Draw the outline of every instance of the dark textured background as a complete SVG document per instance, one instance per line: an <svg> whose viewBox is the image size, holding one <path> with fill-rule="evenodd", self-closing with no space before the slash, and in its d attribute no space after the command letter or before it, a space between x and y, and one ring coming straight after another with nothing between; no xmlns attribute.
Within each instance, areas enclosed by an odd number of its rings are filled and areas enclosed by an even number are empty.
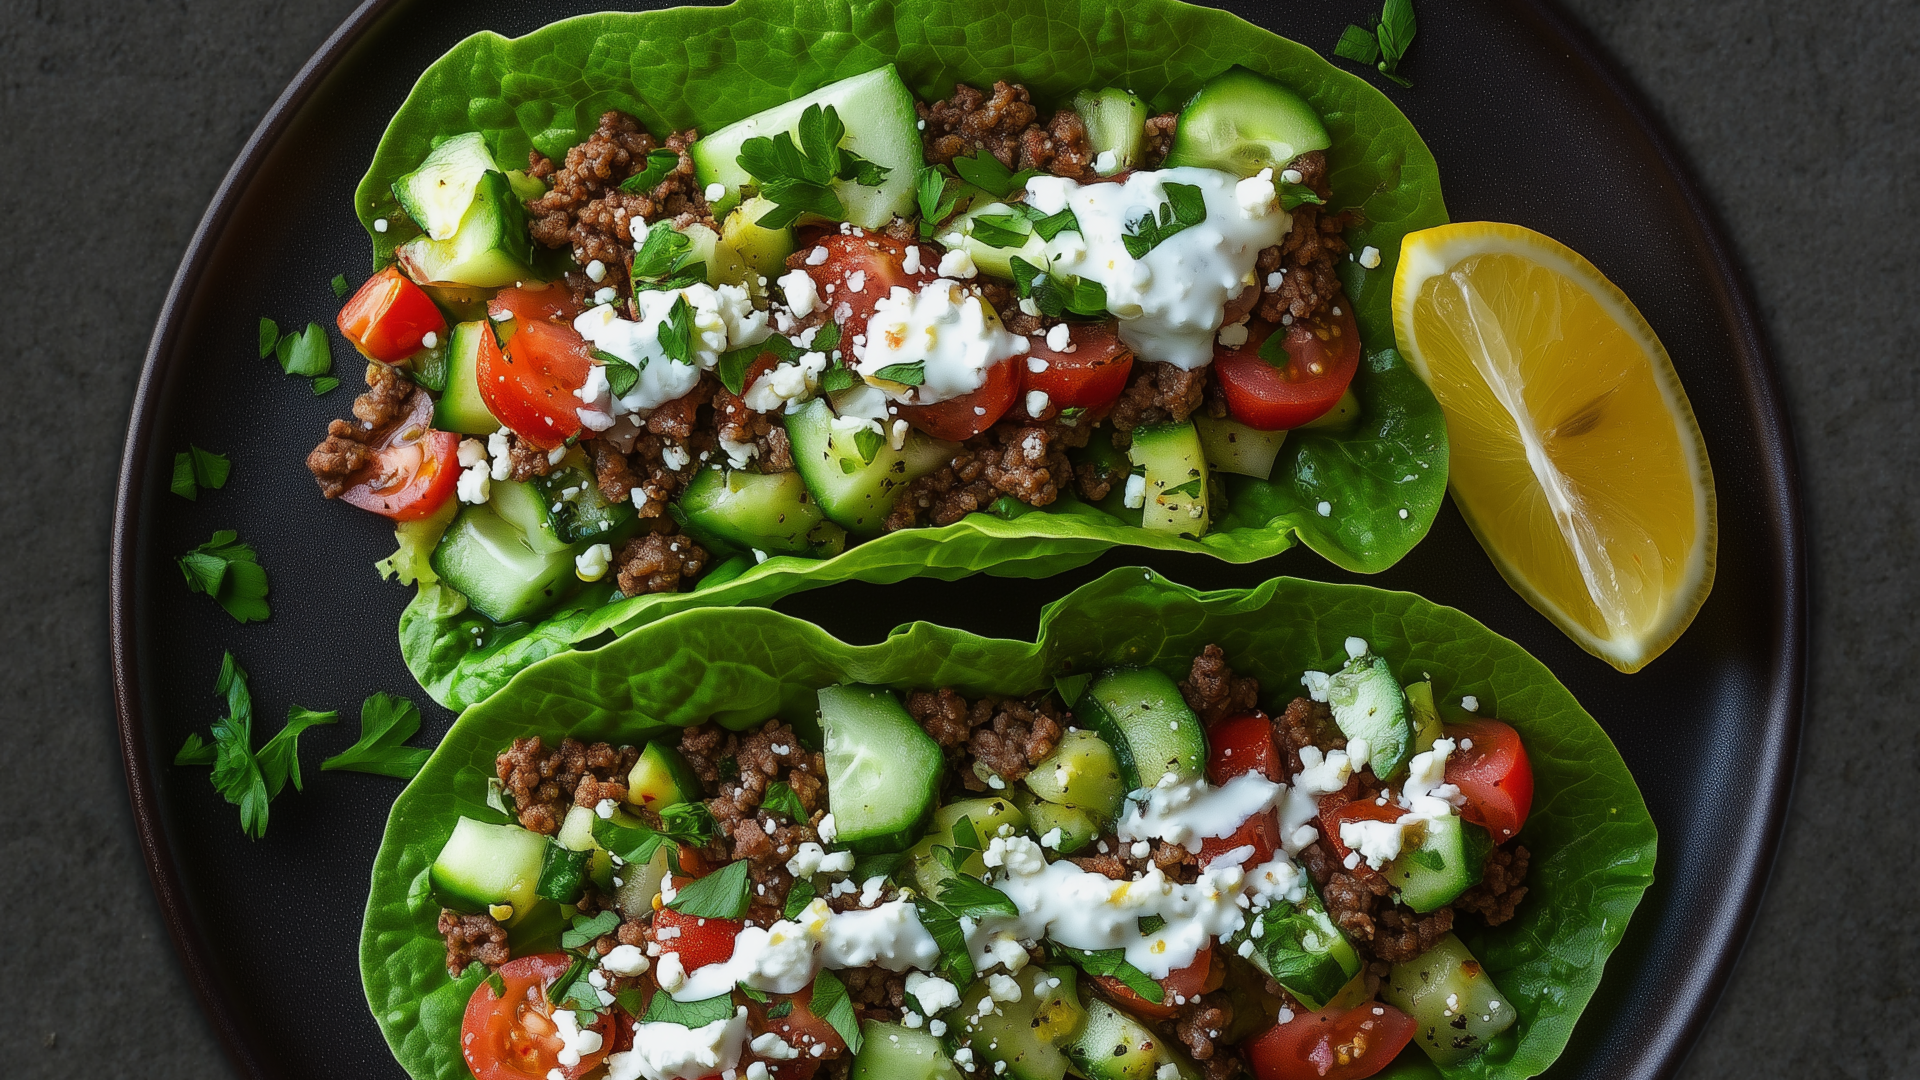
<svg viewBox="0 0 1920 1080"><path fill-rule="evenodd" d="M9 467L0 471L0 806L10 824L0 842L0 878L16 897L0 914L12 928L0 957L0 1073L30 1077L218 1077L230 1074L165 940L137 852L114 737L106 652L105 581L113 483L139 363L170 277L218 180L268 106L352 2L12 0L0 4L0 132L18 177L0 203L0 261L17 268L0 301L12 347L1 350L0 441ZM1920 3L1573 0L1567 5L1637 83L1694 167L1747 269L1774 344L1794 417L1813 543L1813 675L1798 794L1774 884L1734 981L1683 1075L1690 1079L1920 1076L1920 1003L1913 983L1920 938L1907 917L1920 884L1912 822L1920 819L1920 738L1914 725L1920 579L1905 556L1915 545L1916 367L1907 347L1920 331L1915 242L1920 239Z"/></svg>

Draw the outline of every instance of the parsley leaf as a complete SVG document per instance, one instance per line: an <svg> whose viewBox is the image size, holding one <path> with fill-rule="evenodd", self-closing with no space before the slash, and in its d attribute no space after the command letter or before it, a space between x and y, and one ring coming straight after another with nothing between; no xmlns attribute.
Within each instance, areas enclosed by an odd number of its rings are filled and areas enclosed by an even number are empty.
<svg viewBox="0 0 1920 1080"><path fill-rule="evenodd" d="M1031 300L1043 314L1057 318L1069 313L1093 316L1105 316L1107 299L1104 289L1098 282L1043 270L1019 256L1013 256L1009 261L1015 280L1017 296Z"/></svg>
<svg viewBox="0 0 1920 1080"><path fill-rule="evenodd" d="M1310 187L1304 184L1289 183L1284 181L1279 186L1281 202L1284 209L1290 211L1306 204L1324 205L1325 201Z"/></svg>
<svg viewBox="0 0 1920 1080"><path fill-rule="evenodd" d="M223 487L230 473L231 463L226 456L207 451L190 444L190 451L176 453L170 487L173 493L187 499L197 501L198 488L219 489Z"/></svg>
<svg viewBox="0 0 1920 1080"><path fill-rule="evenodd" d="M1140 917L1137 921L1139 932L1144 935L1150 935L1164 928L1166 924L1165 917L1156 914Z"/></svg>
<svg viewBox="0 0 1920 1080"><path fill-rule="evenodd" d="M829 322L822 325L817 329L811 343L808 347L809 351L818 351L829 354L841 345L841 330L838 324Z"/></svg>
<svg viewBox="0 0 1920 1080"><path fill-rule="evenodd" d="M863 381L852 371L840 362L835 361L820 376L819 387L820 393L829 394L851 389Z"/></svg>
<svg viewBox="0 0 1920 1080"><path fill-rule="evenodd" d="M300 734L311 727L332 724L339 720L337 711L320 712L294 705L289 708L286 724L261 749L256 756L267 783L270 798L278 795L287 780L291 780L296 791L304 791L297 753L297 740Z"/></svg>
<svg viewBox="0 0 1920 1080"><path fill-rule="evenodd" d="M805 212L836 220L845 218L845 206L831 187L833 181L850 181L868 187L879 186L890 170L841 147L847 131L834 106L811 105L804 111L797 127L799 138L797 145L792 132L781 132L771 138L755 137L742 144L737 164L759 182L761 194L776 205L756 222L763 228L776 229L789 226Z"/></svg>
<svg viewBox="0 0 1920 1080"><path fill-rule="evenodd" d="M1025 216L1016 214L990 214L972 218L969 224L969 232L973 238L989 246L1002 249L1023 247L1032 231L1032 225Z"/></svg>
<svg viewBox="0 0 1920 1080"><path fill-rule="evenodd" d="M790 921L797 920L798 916L811 904L818 894L810 879L802 878L794 881L783 909L783 918Z"/></svg>
<svg viewBox="0 0 1920 1080"><path fill-rule="evenodd" d="M1024 190L1027 181L1042 172L1031 168L1014 174L1008 166L1002 164L988 149L982 148L970 157L955 157L952 164L961 179L986 191L997 199L1004 199L1015 191Z"/></svg>
<svg viewBox="0 0 1920 1080"><path fill-rule="evenodd" d="M844 984L829 970L823 968L815 978L810 1005L811 1012L825 1020L841 1035L850 1053L858 1055L862 1042L860 1026Z"/></svg>
<svg viewBox="0 0 1920 1080"><path fill-rule="evenodd" d="M738 991L751 1000L763 1004L770 1003L770 998L766 992L745 983L738 983L737 987Z"/></svg>
<svg viewBox="0 0 1920 1080"><path fill-rule="evenodd" d="M647 193L660 184L679 165L679 156L674 150L657 149L647 154L645 168L630 176L619 185L621 191L631 193Z"/></svg>
<svg viewBox="0 0 1920 1080"><path fill-rule="evenodd" d="M601 819L596 816L590 828L596 843L624 862L638 864L648 863L660 847L668 841L666 837L642 823L623 824L611 819Z"/></svg>
<svg viewBox="0 0 1920 1080"><path fill-rule="evenodd" d="M1285 341L1288 335L1283 328L1277 328L1275 332L1269 334L1256 352L1259 357L1275 368L1285 369L1292 363L1292 359L1285 347Z"/></svg>
<svg viewBox="0 0 1920 1080"><path fill-rule="evenodd" d="M271 319L263 317L259 320L258 333L258 340L259 358L264 359L276 352L276 347L280 339L280 333L276 323Z"/></svg>
<svg viewBox="0 0 1920 1080"><path fill-rule="evenodd" d="M1045 215L1035 208L1022 203L1018 208L1031 220L1033 230L1045 241L1050 241L1063 231L1082 231L1076 217L1070 208L1064 208L1055 214Z"/></svg>
<svg viewBox="0 0 1920 1080"><path fill-rule="evenodd" d="M706 266L704 262L692 262L692 239L669 225L661 224L648 229L631 265L631 275L638 290L642 284L649 289L666 291L685 287L706 281Z"/></svg>
<svg viewBox="0 0 1920 1080"><path fill-rule="evenodd" d="M1089 673L1067 676L1059 676L1054 679L1055 688L1064 703L1069 707L1073 706L1084 692L1092 677Z"/></svg>
<svg viewBox="0 0 1920 1080"><path fill-rule="evenodd" d="M1132 259L1141 259L1166 240L1179 233L1204 222L1207 214L1204 199L1199 186L1169 182L1163 185L1167 198L1158 209L1135 220L1121 239Z"/></svg>
<svg viewBox="0 0 1920 1080"><path fill-rule="evenodd" d="M252 748L253 706L246 673L230 652L225 654L214 692L227 700L227 714L211 723L211 743L192 733L174 758L177 765L211 765L210 783L229 803L239 808L242 829L252 840L263 837L268 825L268 805L291 779L296 790L303 790L297 755L299 735L312 726L333 722L337 714L316 712L296 706L290 708L287 724L257 753Z"/></svg>
<svg viewBox="0 0 1920 1080"><path fill-rule="evenodd" d="M410 700L381 692L365 699L361 711L361 736L348 750L322 761L323 772L341 769L384 775L400 779L411 779L424 764L431 751L425 748L408 747L402 744L419 730L422 720L419 710Z"/></svg>
<svg viewBox="0 0 1920 1080"><path fill-rule="evenodd" d="M661 824L661 834L666 838L694 846L700 846L711 840L715 833L715 821L705 802L689 802L670 806L660 812Z"/></svg>
<svg viewBox="0 0 1920 1080"><path fill-rule="evenodd" d="M1410 46L1417 31L1417 23L1410 0L1385 0L1382 13L1374 22L1373 29L1351 24L1347 26L1333 50L1336 57L1375 68L1382 76L1404 87L1412 87L1411 81L1398 74L1398 66Z"/></svg>
<svg viewBox="0 0 1920 1080"><path fill-rule="evenodd" d="M692 326L693 313L685 295L677 296L666 318L658 327L658 339L662 350L668 358L695 368L699 367L695 353L698 337Z"/></svg>
<svg viewBox="0 0 1920 1080"><path fill-rule="evenodd" d="M957 985L965 986L972 981L975 972L965 934L959 924L959 916L934 900L919 896L913 901L920 921L940 950L939 973Z"/></svg>
<svg viewBox="0 0 1920 1080"><path fill-rule="evenodd" d="M1164 1000L1164 991L1161 985L1125 959L1125 950L1121 948L1095 951L1061 947L1056 950L1089 975L1114 977L1145 1000L1157 1004Z"/></svg>
<svg viewBox="0 0 1920 1080"><path fill-rule="evenodd" d="M604 369L611 394L616 398L624 396L630 392L639 379L640 370L622 360L615 360L615 362L605 364Z"/></svg>
<svg viewBox="0 0 1920 1080"><path fill-rule="evenodd" d="M793 1008L793 1001L789 999L784 999L773 1004L766 1012L766 1018L770 1020L784 1018L791 1013Z"/></svg>
<svg viewBox="0 0 1920 1080"><path fill-rule="evenodd" d="M926 365L923 360L910 363L898 363L885 366L873 373L872 378L909 386L920 386L926 382Z"/></svg>
<svg viewBox="0 0 1920 1080"><path fill-rule="evenodd" d="M322 376L314 379L312 383L312 392L315 397L322 396L329 393L340 385L340 379L330 376Z"/></svg>
<svg viewBox="0 0 1920 1080"><path fill-rule="evenodd" d="M1194 478L1180 485L1167 488L1163 494L1168 496L1181 495L1192 498L1199 497L1202 484L1201 478Z"/></svg>
<svg viewBox="0 0 1920 1080"><path fill-rule="evenodd" d="M743 394L747 387L746 375L753 364L763 356L772 355L777 362L791 361L801 356L801 350L785 337L775 333L759 344L747 346L722 354L717 365L717 373L726 389L737 396Z"/></svg>
<svg viewBox="0 0 1920 1080"><path fill-rule="evenodd" d="M750 863L736 860L717 872L698 879L679 889L667 906L682 914L699 918L738 919L744 914L749 904L751 883L749 875Z"/></svg>
<svg viewBox="0 0 1920 1080"><path fill-rule="evenodd" d="M285 374L302 376L323 376L331 371L331 345L325 330L317 323L309 323L304 331L287 334L279 340L274 350Z"/></svg>
<svg viewBox="0 0 1920 1080"><path fill-rule="evenodd" d="M617 911L606 910L590 918L584 915L577 915L572 919L571 928L561 934L561 946L565 949L580 949L605 934L611 933L619 927L621 920Z"/></svg>
<svg viewBox="0 0 1920 1080"><path fill-rule="evenodd" d="M1379 46L1374 32L1362 26L1348 24L1334 48L1334 53L1336 57L1371 66L1379 57Z"/></svg>
<svg viewBox="0 0 1920 1080"><path fill-rule="evenodd" d="M489 973L484 981L496 1000L504 999L506 995L504 980L497 970Z"/></svg>
<svg viewBox="0 0 1920 1080"><path fill-rule="evenodd" d="M939 887L937 901L955 916L979 920L990 915L1019 916L1018 907L1008 895L964 873L960 873L943 881Z"/></svg>
<svg viewBox="0 0 1920 1080"><path fill-rule="evenodd" d="M691 1002L678 1002L667 992L656 992L651 999L645 1013L641 1018L641 1023L672 1023L695 1029L732 1018L735 1009L730 992Z"/></svg>
<svg viewBox="0 0 1920 1080"><path fill-rule="evenodd" d="M771 812L784 814L797 821L805 821L809 816L797 795L785 781L776 781L769 785L761 801L761 808Z"/></svg>
<svg viewBox="0 0 1920 1080"><path fill-rule="evenodd" d="M177 560L190 591L209 595L240 623L264 620L270 616L267 576L252 546L237 540L237 533L231 530L222 530L214 533L208 542L200 545Z"/></svg>
<svg viewBox="0 0 1920 1080"><path fill-rule="evenodd" d="M917 199L920 212L919 232L923 239L931 238L938 226L954 213L958 201L958 192L953 190L953 178L937 168L929 168L922 171L917 182Z"/></svg>
<svg viewBox="0 0 1920 1080"><path fill-rule="evenodd" d="M335 298L345 298L350 288L347 277L343 274L337 274L330 280L330 287Z"/></svg>

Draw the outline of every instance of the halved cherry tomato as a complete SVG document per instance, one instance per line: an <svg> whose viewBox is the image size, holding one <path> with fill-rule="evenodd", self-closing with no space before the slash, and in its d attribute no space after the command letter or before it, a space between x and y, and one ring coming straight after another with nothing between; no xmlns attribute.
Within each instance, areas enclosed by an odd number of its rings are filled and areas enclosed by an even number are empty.
<svg viewBox="0 0 1920 1080"><path fill-rule="evenodd" d="M668 907L654 913L655 938L664 952L678 952L682 967L690 972L710 964L724 962L730 959L734 951L735 939L744 927L744 922L735 919L705 918L685 915ZM689 879L675 878L681 888Z"/></svg>
<svg viewBox="0 0 1920 1080"><path fill-rule="evenodd" d="M1529 813L1534 784L1528 755L1515 729L1496 719L1478 719L1444 726L1446 737L1456 740L1456 748L1446 762L1445 781L1458 787L1468 801L1460 816L1487 829L1497 844L1517 836Z"/></svg>
<svg viewBox="0 0 1920 1080"><path fill-rule="evenodd" d="M1340 314L1311 322L1298 321L1284 330L1289 363L1277 368L1259 355L1259 349L1278 328L1255 320L1249 323L1247 341L1233 350L1216 344L1214 366L1233 418L1260 430L1292 429L1323 415L1336 404L1356 374L1362 346L1349 302L1339 304Z"/></svg>
<svg viewBox="0 0 1920 1080"><path fill-rule="evenodd" d="M339 312L337 322L342 335L366 357L388 363L398 363L425 347L423 336L432 332L444 341L447 330L446 321L430 297L395 267L389 267L368 280Z"/></svg>
<svg viewBox="0 0 1920 1080"><path fill-rule="evenodd" d="M516 330L505 351L500 349L491 334L481 334L475 373L482 397L492 414L522 439L542 449L553 450L581 429L577 408L582 404L574 392L585 384L592 363L590 346L570 326L536 319L516 323Z"/></svg>
<svg viewBox="0 0 1920 1080"><path fill-rule="evenodd" d="M827 1020L810 1011L811 987L792 995L771 995L772 1001L766 1004L748 1002L750 1030L759 1033L772 1032L789 1046L800 1052L800 1057L792 1059L765 1058L750 1051L742 1061L741 1072L745 1074L745 1066L755 1059L762 1060L775 1080L810 1080L823 1064L845 1055L847 1048L843 1039ZM791 1002L790 1011L778 1018L768 1019L767 1014L775 1004L782 1001ZM817 1055L813 1048L817 1045L823 1047Z"/></svg>
<svg viewBox="0 0 1920 1080"><path fill-rule="evenodd" d="M1320 824L1323 837L1335 859L1344 867L1352 852L1340 838L1340 827L1342 823L1368 820L1394 823L1406 814L1406 810L1390 800L1385 806L1380 805L1372 798L1365 798L1330 806L1331 799L1323 799L1320 805ZM1369 877L1378 873L1362 858L1346 871L1357 877Z"/></svg>
<svg viewBox="0 0 1920 1080"><path fill-rule="evenodd" d="M1096 408L1111 402L1124 390L1133 360L1132 351L1120 341L1114 323L1072 324L1069 330L1069 351L1055 351L1048 346L1044 335L1031 338L1031 349L1025 358L1014 358L1021 372L1023 391L1040 391L1046 394L1053 410L1073 407Z"/></svg>
<svg viewBox="0 0 1920 1080"><path fill-rule="evenodd" d="M1195 959L1185 967L1171 971L1167 977L1158 981L1163 993L1162 1002L1156 1003L1146 1000L1113 976L1095 976L1094 983L1115 1005L1133 1014L1154 1019L1169 1019L1177 1014L1183 1002L1188 1001L1218 986L1220 982L1213 980L1212 947L1211 943L1197 953Z"/></svg>
<svg viewBox="0 0 1920 1080"><path fill-rule="evenodd" d="M488 314L497 322L501 316L508 316L520 322L542 321L571 323L583 310L575 300L570 290L559 284L547 284L503 289L488 302Z"/></svg>
<svg viewBox="0 0 1920 1080"><path fill-rule="evenodd" d="M477 1080L544 1080L556 1070L567 1080L574 1080L596 1069L610 1050L616 1019L612 1012L600 1014L589 1029L601 1036L602 1046L590 1053L582 1054L577 1065L561 1067L558 1056L564 1044L552 1017L557 1010L547 998L545 989L568 970L573 958L556 952L518 958L502 966L498 972L505 994L497 997L488 982L483 980L470 999L463 1018L461 1045L466 1064Z"/></svg>
<svg viewBox="0 0 1920 1080"><path fill-rule="evenodd" d="M804 270L814 281L821 305L842 330L843 348L864 337L867 323L880 299L887 297L894 286L914 290L937 278L938 251L925 245L913 245L872 231L859 236L835 232L818 238L813 244L800 247L788 260L788 267ZM909 274L905 266L908 249L918 249L918 270ZM827 253L821 261L817 253L823 250Z"/></svg>
<svg viewBox="0 0 1920 1080"><path fill-rule="evenodd" d="M1285 1023L1274 1026L1242 1044L1256 1080L1362 1080L1383 1070L1400 1052L1415 1034L1416 1024L1409 1016L1392 1006L1377 1002L1366 1002L1346 1012L1301 1012Z"/></svg>
<svg viewBox="0 0 1920 1080"><path fill-rule="evenodd" d="M1270 810L1249 817L1237 830L1225 837L1203 839L1198 857L1199 865L1204 869L1221 856L1240 848L1251 847L1253 852L1239 864L1250 870L1271 860L1280 846L1279 822L1275 813Z"/></svg>
<svg viewBox="0 0 1920 1080"><path fill-rule="evenodd" d="M374 460L349 479L349 488L339 496L346 503L401 521L420 519L437 511L455 491L460 470L457 458L460 435L431 429L433 403L425 392L414 391L411 410L374 445Z"/></svg>
<svg viewBox="0 0 1920 1080"><path fill-rule="evenodd" d="M985 431L1007 413L1019 395L1019 376L1015 369L1016 364L1024 363L1024 358L1017 356L998 363L987 369L985 383L978 389L966 395L929 405L898 405L899 415L915 427L936 438L959 442Z"/></svg>
<svg viewBox="0 0 1920 1080"><path fill-rule="evenodd" d="M1258 772L1270 781L1281 782L1283 765L1273 737L1271 719L1262 712L1257 711L1221 721L1207 730L1209 753L1207 771L1209 782L1218 786L1249 772Z"/></svg>

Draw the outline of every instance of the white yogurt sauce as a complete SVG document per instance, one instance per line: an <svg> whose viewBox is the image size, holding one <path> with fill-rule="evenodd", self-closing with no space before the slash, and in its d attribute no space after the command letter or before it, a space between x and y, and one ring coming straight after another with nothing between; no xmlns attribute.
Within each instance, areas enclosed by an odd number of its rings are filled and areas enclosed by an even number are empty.
<svg viewBox="0 0 1920 1080"><path fill-rule="evenodd" d="M747 1009L738 1006L733 1017L693 1029L677 1023L636 1023L633 1049L613 1054L606 1059L609 1080L695 1080L736 1069L747 1037Z"/></svg>
<svg viewBox="0 0 1920 1080"><path fill-rule="evenodd" d="M878 964L891 970L930 969L939 963L939 947L918 920L916 909L906 900L896 900L868 909L834 913L823 900L816 899L795 921L782 920L769 927L745 927L735 939L733 955L727 961L705 965L689 972L672 993L677 1001L699 1001L728 992L741 983L771 993L796 993L810 983L819 967L841 969Z"/></svg>
<svg viewBox="0 0 1920 1080"><path fill-rule="evenodd" d="M1123 841L1162 839L1182 846L1191 853L1198 853L1205 839L1229 836L1255 814L1271 811L1284 789L1256 772L1248 772L1217 788L1200 780L1181 782L1168 772L1157 786L1144 792L1145 798L1129 797L1117 826L1117 837Z"/></svg>
<svg viewBox="0 0 1920 1080"><path fill-rule="evenodd" d="M573 328L595 348L642 368L635 384L626 394L613 399L610 390L602 389L586 408L612 417L654 409L693 391L702 370L714 368L722 352L763 341L769 334L766 313L755 309L745 289L739 286L696 284L674 291L647 290L636 294L640 317L637 321L622 319L611 304L592 308L575 318ZM660 342L660 330L678 299L685 298L692 312L694 365L667 356Z"/></svg>
<svg viewBox="0 0 1920 1080"><path fill-rule="evenodd" d="M986 302L953 280L935 279L917 292L895 286L886 297L880 299L866 328L865 341L853 343L854 368L864 377L872 379L879 371L892 365L922 363L925 367L925 380L910 397L889 392L889 396L919 404L931 404L966 395L984 385L988 369L1009 357L1027 352L1031 345L1025 337L1007 332Z"/></svg>

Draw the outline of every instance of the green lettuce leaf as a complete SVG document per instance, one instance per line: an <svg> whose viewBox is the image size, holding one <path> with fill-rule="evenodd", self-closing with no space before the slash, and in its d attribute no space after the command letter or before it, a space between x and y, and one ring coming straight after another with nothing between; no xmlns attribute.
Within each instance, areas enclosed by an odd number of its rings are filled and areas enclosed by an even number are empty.
<svg viewBox="0 0 1920 1080"><path fill-rule="evenodd" d="M1500 928L1462 933L1521 1016L1516 1028L1471 1065L1444 1070L1449 1077L1523 1078L1539 1073L1559 1054L1652 877L1657 835L1639 792L1607 735L1541 663L1464 614L1406 593L1280 578L1250 590L1196 592L1136 567L1110 572L1045 609L1036 643L986 638L921 622L903 626L875 646L848 646L808 623L764 609L697 609L663 619L596 649L571 652L520 672L504 690L464 713L393 808L376 861L361 943L362 971L371 1008L401 1063L419 1080L464 1077L456 1045L461 1012L476 980L447 978L432 905L409 901L409 892L463 815L497 821L485 800L496 753L518 736L636 742L706 720L741 730L776 715L804 725L813 720L819 686L854 681L902 690L950 685L969 695L1022 694L1053 686L1055 678L1123 663L1153 665L1179 677L1207 643L1220 644L1237 671L1260 678L1265 708L1278 709L1298 693L1301 672L1339 666L1347 636L1362 636L1405 682L1430 677L1440 701L1476 695L1483 714L1499 716L1521 731L1535 772L1537 798L1521 837L1534 856L1519 917ZM1406 1061L1400 1076L1432 1075L1424 1062Z"/></svg>
<svg viewBox="0 0 1920 1080"><path fill-rule="evenodd" d="M1095 511L1060 505L1004 523L979 514L949 529L902 532L868 541L829 561L775 559L725 584L686 596L628 600L581 620L576 605L538 625L483 629L481 647L443 631L467 626L448 599L421 594L402 627L403 654L434 698L455 709L485 697L527 662L697 603L767 604L796 591L851 578L891 582L931 559L934 576L1042 576L1083 564L1116 544L1200 552L1237 563L1267 558L1301 542L1344 569L1375 573L1396 563L1430 528L1445 488L1448 442L1434 397L1395 353L1389 293L1403 235L1447 221L1434 158L1406 118L1379 91L1306 48L1221 11L1165 0L1065 5L1037 0L898 0L876 3L738 0L726 7L583 15L511 40L484 31L463 41L427 70L391 122L356 193L355 208L373 244L376 265L416 232L391 195L391 185L449 136L479 130L499 163L514 168L534 149L557 159L591 132L606 109L624 109L658 134L694 126L708 131L836 80L892 62L922 99L940 99L960 80L984 87L1001 78L1025 83L1045 109L1064 103L1076 90L1126 86L1159 111L1178 109L1208 78L1237 63L1271 75L1301 93L1318 110L1334 141L1328 153L1333 208L1360 207L1366 221L1348 235L1355 249L1379 248L1379 268L1339 264L1369 354L1354 384L1364 415L1348 430L1296 432L1284 447L1270 481L1233 477L1225 514L1199 542L1157 536Z"/></svg>

